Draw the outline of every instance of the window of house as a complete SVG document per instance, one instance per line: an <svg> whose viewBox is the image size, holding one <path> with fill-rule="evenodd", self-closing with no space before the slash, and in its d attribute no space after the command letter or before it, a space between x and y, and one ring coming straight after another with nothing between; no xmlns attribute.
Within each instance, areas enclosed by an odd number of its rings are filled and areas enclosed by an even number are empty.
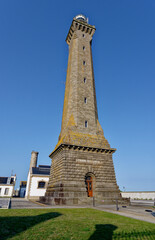
<svg viewBox="0 0 155 240"><path fill-rule="evenodd" d="M85 96L84 101L84 103L87 103L87 98Z"/></svg>
<svg viewBox="0 0 155 240"><path fill-rule="evenodd" d="M39 182L38 183L38 188L45 188L46 181L45 183L45 181L41 181Z"/></svg>
<svg viewBox="0 0 155 240"><path fill-rule="evenodd" d="M8 195L9 191L9 188L5 188L5 190L4 195Z"/></svg>
<svg viewBox="0 0 155 240"><path fill-rule="evenodd" d="M86 78L84 76L84 83L86 83Z"/></svg>
<svg viewBox="0 0 155 240"><path fill-rule="evenodd" d="M87 62L83 61L83 65L86 65L86 63Z"/></svg>
<svg viewBox="0 0 155 240"><path fill-rule="evenodd" d="M88 122L86 120L85 122L85 126L87 129L88 125Z"/></svg>

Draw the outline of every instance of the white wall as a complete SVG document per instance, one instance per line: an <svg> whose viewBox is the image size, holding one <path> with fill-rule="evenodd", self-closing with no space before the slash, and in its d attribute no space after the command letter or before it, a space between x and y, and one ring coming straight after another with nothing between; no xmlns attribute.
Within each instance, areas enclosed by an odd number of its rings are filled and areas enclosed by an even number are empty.
<svg viewBox="0 0 155 240"><path fill-rule="evenodd" d="M29 187L30 183L30 171L29 171L27 179L27 183L26 188L25 198L29 197L28 196L29 189L30 185Z"/></svg>
<svg viewBox="0 0 155 240"><path fill-rule="evenodd" d="M14 187L13 185L9 185L5 184L6 185L0 185L1 190L0 193L0 197L12 197L13 193ZM8 190L9 188L8 195L3 194L5 193L5 189L8 188Z"/></svg>
<svg viewBox="0 0 155 240"><path fill-rule="evenodd" d="M155 190L153 193L153 191L151 192L121 192L122 197L127 198L131 197L129 198L133 199L145 199L150 200L150 199L154 200L155 198Z"/></svg>
<svg viewBox="0 0 155 240"><path fill-rule="evenodd" d="M32 176L31 179L30 191L29 196L30 198L35 197L37 197L44 196L46 191L49 179L49 176L40 176L42 177L36 176ZM46 183L45 188L38 188L38 182L40 181L45 181Z"/></svg>

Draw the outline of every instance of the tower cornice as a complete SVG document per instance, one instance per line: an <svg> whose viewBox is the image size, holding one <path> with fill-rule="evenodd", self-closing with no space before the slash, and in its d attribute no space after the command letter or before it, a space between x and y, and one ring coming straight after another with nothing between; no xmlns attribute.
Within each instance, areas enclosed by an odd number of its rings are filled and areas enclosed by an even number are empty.
<svg viewBox="0 0 155 240"><path fill-rule="evenodd" d="M79 152L79 150L93 152L97 152L109 154L113 154L116 150L115 148L99 148L93 147L81 146L77 145L65 144L61 144L48 156L52 159L55 154L59 151L65 148L69 149L73 149L76 150L76 148Z"/></svg>
<svg viewBox="0 0 155 240"><path fill-rule="evenodd" d="M73 20L67 36L66 39L67 44L69 45L73 35L76 30L80 30L85 33L89 33L92 37L93 35L94 34L96 29L95 26L91 25L86 22L78 20L75 17Z"/></svg>

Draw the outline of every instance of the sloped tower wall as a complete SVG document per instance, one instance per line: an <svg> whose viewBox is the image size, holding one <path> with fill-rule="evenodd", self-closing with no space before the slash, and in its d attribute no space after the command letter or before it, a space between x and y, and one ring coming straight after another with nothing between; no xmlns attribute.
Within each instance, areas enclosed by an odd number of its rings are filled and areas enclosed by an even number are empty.
<svg viewBox="0 0 155 240"><path fill-rule="evenodd" d="M98 113L97 108L95 86L93 69L92 52L91 48L92 44L92 37L95 32L95 27L89 24L84 16L80 16L73 19L66 41L69 46L69 52L67 73L64 103L61 130L57 145L54 150L50 155L52 162L49 182L45 197L40 199L43 202L53 204L86 204L91 203L93 197L98 201L109 202L117 198L120 198L120 192L117 185L113 163L112 156L116 149L111 148L107 140L105 139L104 134L98 119Z"/></svg>

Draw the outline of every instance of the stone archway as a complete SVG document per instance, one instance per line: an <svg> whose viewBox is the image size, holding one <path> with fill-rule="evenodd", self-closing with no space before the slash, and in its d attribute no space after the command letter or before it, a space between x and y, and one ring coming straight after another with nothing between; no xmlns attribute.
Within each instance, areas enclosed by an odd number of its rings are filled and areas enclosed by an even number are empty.
<svg viewBox="0 0 155 240"><path fill-rule="evenodd" d="M90 172L86 174L85 177L85 182L87 194L88 197L93 197L95 192L95 177L93 173Z"/></svg>

